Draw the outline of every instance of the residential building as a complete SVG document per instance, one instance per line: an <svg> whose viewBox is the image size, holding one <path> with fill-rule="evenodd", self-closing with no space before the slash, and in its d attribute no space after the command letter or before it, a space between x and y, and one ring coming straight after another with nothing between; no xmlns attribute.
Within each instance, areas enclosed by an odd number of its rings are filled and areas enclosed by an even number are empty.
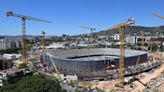
<svg viewBox="0 0 164 92"><path fill-rule="evenodd" d="M20 41L22 41L20 37L7 37L3 36L5 37L0 37L0 50L3 49L3 50L6 49L16 48L20 48L22 46L22 42Z"/></svg>

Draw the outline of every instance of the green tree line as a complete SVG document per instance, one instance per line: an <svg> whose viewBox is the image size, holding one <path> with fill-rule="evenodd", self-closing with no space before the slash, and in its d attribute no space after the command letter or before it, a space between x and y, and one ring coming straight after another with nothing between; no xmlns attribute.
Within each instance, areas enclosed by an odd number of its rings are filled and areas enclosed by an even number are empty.
<svg viewBox="0 0 164 92"><path fill-rule="evenodd" d="M57 79L52 78L48 76L42 75L32 75L34 76L26 77L16 83L12 84L9 84L5 86L0 89L0 92L67 92L67 91L61 88L59 81L57 81Z"/></svg>

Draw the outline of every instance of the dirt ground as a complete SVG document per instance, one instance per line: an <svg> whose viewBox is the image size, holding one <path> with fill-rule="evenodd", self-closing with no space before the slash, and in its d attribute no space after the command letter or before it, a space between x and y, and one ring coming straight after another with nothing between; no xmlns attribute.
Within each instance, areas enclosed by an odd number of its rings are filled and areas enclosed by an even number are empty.
<svg viewBox="0 0 164 92"><path fill-rule="evenodd" d="M160 91L158 92L163 92L164 90L164 79L161 83L161 84L158 89Z"/></svg>
<svg viewBox="0 0 164 92"><path fill-rule="evenodd" d="M145 88L141 83L137 81L133 82L134 86L133 90L131 87L130 89L130 85L126 85L124 88L124 91L118 91L119 89L115 87L115 83L116 84L120 81L116 80L112 80L110 81L102 81L98 82L95 86L94 84L93 87L96 87L100 89L105 91L106 92L110 92L111 89L118 90L115 92L137 92L141 91ZM164 64L162 64L159 68L155 69L154 72L150 74L151 73L142 73L142 74L144 77L140 79L141 82L145 84L152 80L152 79L157 77L161 75L161 74L164 70ZM163 92L164 86L164 80L163 83L160 85L159 90L162 90ZM139 75L141 75L140 73Z"/></svg>

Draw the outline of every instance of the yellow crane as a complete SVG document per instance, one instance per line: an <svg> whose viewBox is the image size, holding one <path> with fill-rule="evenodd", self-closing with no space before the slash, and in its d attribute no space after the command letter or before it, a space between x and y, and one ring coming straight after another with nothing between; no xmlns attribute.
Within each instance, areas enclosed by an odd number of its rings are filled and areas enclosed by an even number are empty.
<svg viewBox="0 0 164 92"><path fill-rule="evenodd" d="M84 26L80 26L80 27L85 29L89 29L91 32L89 35L89 44L92 44L93 42L93 31L97 30L96 29L96 28ZM93 47L90 45L88 45L88 48Z"/></svg>
<svg viewBox="0 0 164 92"><path fill-rule="evenodd" d="M45 43L46 45L45 41L46 43L45 38L45 34L46 34L43 30L42 33L42 51L45 52Z"/></svg>
<svg viewBox="0 0 164 92"><path fill-rule="evenodd" d="M144 39L145 41L144 37L144 33L145 32L141 31L141 40L142 38L141 45L141 49L144 50L144 46L145 42Z"/></svg>
<svg viewBox="0 0 164 92"><path fill-rule="evenodd" d="M92 39L93 41L93 31L95 31L97 29L95 28L85 26L81 26L81 28L88 29L91 31L89 35L89 44L92 44L93 43ZM89 45L89 47L90 47L90 46Z"/></svg>
<svg viewBox="0 0 164 92"><path fill-rule="evenodd" d="M52 63L56 73L57 73L57 77L58 81L60 81L61 83L62 79L60 75L60 73L55 63L53 62L52 57L51 55L50 60Z"/></svg>
<svg viewBox="0 0 164 92"><path fill-rule="evenodd" d="M159 14L154 12L153 14L152 12L153 15L158 17L162 19L164 19L164 16L162 16Z"/></svg>
<svg viewBox="0 0 164 92"><path fill-rule="evenodd" d="M56 65L53 61L52 56L49 57L51 62L53 65L55 71L57 75L57 77L55 77L59 80L57 81L60 81L61 83L62 79L60 75L60 73ZM44 54L46 49L45 46L46 43L45 36L46 33L43 31L42 32L42 55L41 56L43 60L43 54Z"/></svg>
<svg viewBox="0 0 164 92"><path fill-rule="evenodd" d="M45 34L46 34L43 30L42 33L42 42L41 40L42 44L42 51L40 55L40 60L43 64L44 62L44 54L46 49L45 46Z"/></svg>
<svg viewBox="0 0 164 92"><path fill-rule="evenodd" d="M88 47L88 60L90 56L90 54L89 51L90 53L89 49L93 47L92 45L93 43L93 31L97 29L95 28L94 28L86 26L81 26L81 28L88 29L91 31L90 35L89 36L88 43L89 41ZM90 62L91 68L90 66L91 74L91 79L92 77L92 62Z"/></svg>
<svg viewBox="0 0 164 92"><path fill-rule="evenodd" d="M155 16L160 17L158 18L164 19L164 16L162 16L159 14L155 12L151 13ZM152 45L151 47L151 52L152 50Z"/></svg>
<svg viewBox="0 0 164 92"><path fill-rule="evenodd" d="M137 66L138 66L140 60L140 56L139 56L136 63L134 67L134 71L137 71ZM138 73L139 72L137 72L137 73ZM134 74L134 76L135 76L135 75Z"/></svg>
<svg viewBox="0 0 164 92"><path fill-rule="evenodd" d="M120 32L120 39L119 39L121 43L120 46L120 53L119 68L119 79L120 81L118 85L115 85L120 87L123 88L124 88L124 83L125 69L125 64L124 66L125 60L124 61L125 57L125 29L126 27L131 25L134 24L135 24L135 19L131 18L127 20L127 21L112 27L113 28L111 28L106 31L118 30L119 28Z"/></svg>
<svg viewBox="0 0 164 92"><path fill-rule="evenodd" d="M27 53L26 40L26 20L32 20L42 22L52 23L49 21L40 19L31 17L30 16L20 15L22 14L17 14L11 11L7 11L9 12L6 12L6 16L10 17L9 16L17 17L22 19L22 44L23 42L22 50L23 48L22 53L22 57L23 63L27 63Z"/></svg>

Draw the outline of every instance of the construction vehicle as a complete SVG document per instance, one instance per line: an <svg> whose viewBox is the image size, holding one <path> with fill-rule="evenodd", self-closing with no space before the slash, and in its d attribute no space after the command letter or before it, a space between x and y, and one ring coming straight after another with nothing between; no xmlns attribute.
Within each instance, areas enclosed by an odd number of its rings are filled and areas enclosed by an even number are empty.
<svg viewBox="0 0 164 92"><path fill-rule="evenodd" d="M89 54L90 50L89 52L90 48L94 47L93 46L92 43L93 45L93 31L95 31L97 29L95 28L85 26L81 26L81 28L88 29L91 31L89 35L87 36L89 36L88 39L88 60L90 56L90 52ZM91 76L91 81L92 79L92 62L90 62L91 68L90 66Z"/></svg>
<svg viewBox="0 0 164 92"><path fill-rule="evenodd" d="M9 12L6 12L6 16L10 16L17 17L22 19L22 44L23 42L22 50L23 48L22 53L22 59L23 63L27 63L27 53L26 40L26 20L32 20L41 22L52 23L49 21L40 19L36 18L35 18L28 16L17 14L11 11L7 11Z"/></svg>
<svg viewBox="0 0 164 92"><path fill-rule="evenodd" d="M125 70L125 64L124 66L125 60L125 29L126 27L131 25L134 24L135 24L135 19L131 18L129 19L125 22L112 27L112 28L106 30L106 31L110 31L109 32L113 30L120 30L120 39L119 39L121 43L120 46L120 53L119 68L119 80L120 80L119 84L115 85L118 87L124 88L124 84Z"/></svg>
<svg viewBox="0 0 164 92"><path fill-rule="evenodd" d="M156 13L152 13L153 15L158 17L162 19L164 19L164 16L159 15L161 14Z"/></svg>

